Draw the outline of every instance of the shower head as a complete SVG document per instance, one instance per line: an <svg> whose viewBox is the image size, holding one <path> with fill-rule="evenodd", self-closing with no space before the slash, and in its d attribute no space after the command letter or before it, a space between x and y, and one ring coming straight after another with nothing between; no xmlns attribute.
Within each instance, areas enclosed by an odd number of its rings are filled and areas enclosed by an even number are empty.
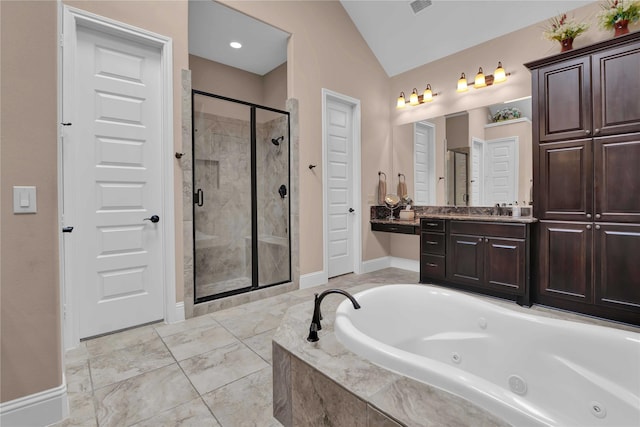
<svg viewBox="0 0 640 427"><path fill-rule="evenodd" d="M284 136L279 136L281 137L271 139L271 141L275 146L279 146L282 141L284 140Z"/></svg>

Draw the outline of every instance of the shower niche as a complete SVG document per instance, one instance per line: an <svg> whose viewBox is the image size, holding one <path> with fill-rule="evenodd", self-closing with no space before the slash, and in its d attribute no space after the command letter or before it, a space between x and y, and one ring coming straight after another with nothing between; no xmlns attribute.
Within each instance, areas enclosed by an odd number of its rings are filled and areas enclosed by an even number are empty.
<svg viewBox="0 0 640 427"><path fill-rule="evenodd" d="M193 156L194 303L204 302L291 281L290 204L288 194L290 186L290 128L288 112L249 103L199 91L192 90Z"/></svg>

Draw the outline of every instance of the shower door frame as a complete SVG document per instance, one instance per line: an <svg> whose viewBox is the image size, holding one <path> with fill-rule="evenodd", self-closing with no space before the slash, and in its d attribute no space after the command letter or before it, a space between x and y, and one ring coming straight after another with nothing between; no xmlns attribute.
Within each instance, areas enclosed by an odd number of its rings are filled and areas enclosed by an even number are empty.
<svg viewBox="0 0 640 427"><path fill-rule="evenodd" d="M250 138L251 192L251 286L222 292L215 294L201 297L197 297L196 282L197 277L196 266L196 244L195 185L196 173L195 150L195 143L192 143L192 158L193 162L192 171L193 194L194 198L192 202L193 224L192 230L193 244L193 273L194 305L227 297L292 282L292 276L291 196L287 197L287 207L288 213L287 224L288 258L288 280L281 281L261 286L259 285L258 216L257 161L256 118L256 109L264 110L285 115L287 116L287 139L288 143L287 156L287 187L291 192L291 133L290 112L245 101L235 99L194 89L191 89L191 137L193 142L195 138L195 116L194 101L195 95L201 95L250 107L250 124L251 134Z"/></svg>

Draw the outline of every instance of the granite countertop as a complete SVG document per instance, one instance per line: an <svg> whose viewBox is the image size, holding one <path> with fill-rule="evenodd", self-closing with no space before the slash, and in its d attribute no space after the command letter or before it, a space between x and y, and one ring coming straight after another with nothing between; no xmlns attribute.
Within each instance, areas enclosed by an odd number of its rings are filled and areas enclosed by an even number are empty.
<svg viewBox="0 0 640 427"><path fill-rule="evenodd" d="M498 222L519 223L533 223L538 221L536 218L528 216L512 217L513 216L483 215L466 215L462 214L436 213L418 215L414 220L406 220L396 219L392 220L386 219L371 219L369 223L408 225L420 226L420 219L422 218L445 219L467 221Z"/></svg>
<svg viewBox="0 0 640 427"><path fill-rule="evenodd" d="M461 425L506 426L510 424L468 401L442 390L382 368L355 354L339 343L333 331L336 308L344 299L331 298L323 300L322 309L323 318L319 342L311 343L306 340L313 309L313 305L311 301L293 306L287 311L273 338L275 343L340 385L359 398L370 403L393 418L407 426ZM377 285L363 285L350 289L354 293Z"/></svg>

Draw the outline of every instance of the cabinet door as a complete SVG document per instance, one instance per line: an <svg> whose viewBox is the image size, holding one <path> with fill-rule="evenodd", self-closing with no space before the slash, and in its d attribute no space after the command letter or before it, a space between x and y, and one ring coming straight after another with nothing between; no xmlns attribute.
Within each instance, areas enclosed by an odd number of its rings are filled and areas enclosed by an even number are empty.
<svg viewBox="0 0 640 427"><path fill-rule="evenodd" d="M640 132L640 42L592 55L593 107L593 132L594 136L619 134L623 133Z"/></svg>
<svg viewBox="0 0 640 427"><path fill-rule="evenodd" d="M539 170L533 181L537 183L535 187L534 207L536 211L535 215L541 219L569 220L580 221L591 220L593 205L592 140L588 139L559 143L539 144Z"/></svg>
<svg viewBox="0 0 640 427"><path fill-rule="evenodd" d="M448 279L456 282L477 285L481 285L483 281L484 252L483 247L484 238L480 236L455 234L452 233L449 238L449 246L447 250L447 262L446 271Z"/></svg>
<svg viewBox="0 0 640 427"><path fill-rule="evenodd" d="M493 289L518 295L524 295L526 288L526 247L525 240L519 239L502 239L489 237L485 239L485 282L486 286Z"/></svg>
<svg viewBox="0 0 640 427"><path fill-rule="evenodd" d="M590 74L590 61L589 57L573 59L538 69L538 78L539 138L540 142L546 142L570 139L583 138L591 134L591 97Z"/></svg>
<svg viewBox="0 0 640 427"><path fill-rule="evenodd" d="M538 290L539 295L587 303L592 303L592 278L591 274L592 260L592 223L560 223L541 221L539 225Z"/></svg>
<svg viewBox="0 0 640 427"><path fill-rule="evenodd" d="M640 133L615 137L599 138L594 139L595 212L594 218L598 221L633 222L640 222Z"/></svg>
<svg viewBox="0 0 640 427"><path fill-rule="evenodd" d="M640 225L628 225L596 224L594 234L595 238L596 280L596 303L603 305L640 312L640 264L639 260L640 248Z"/></svg>

